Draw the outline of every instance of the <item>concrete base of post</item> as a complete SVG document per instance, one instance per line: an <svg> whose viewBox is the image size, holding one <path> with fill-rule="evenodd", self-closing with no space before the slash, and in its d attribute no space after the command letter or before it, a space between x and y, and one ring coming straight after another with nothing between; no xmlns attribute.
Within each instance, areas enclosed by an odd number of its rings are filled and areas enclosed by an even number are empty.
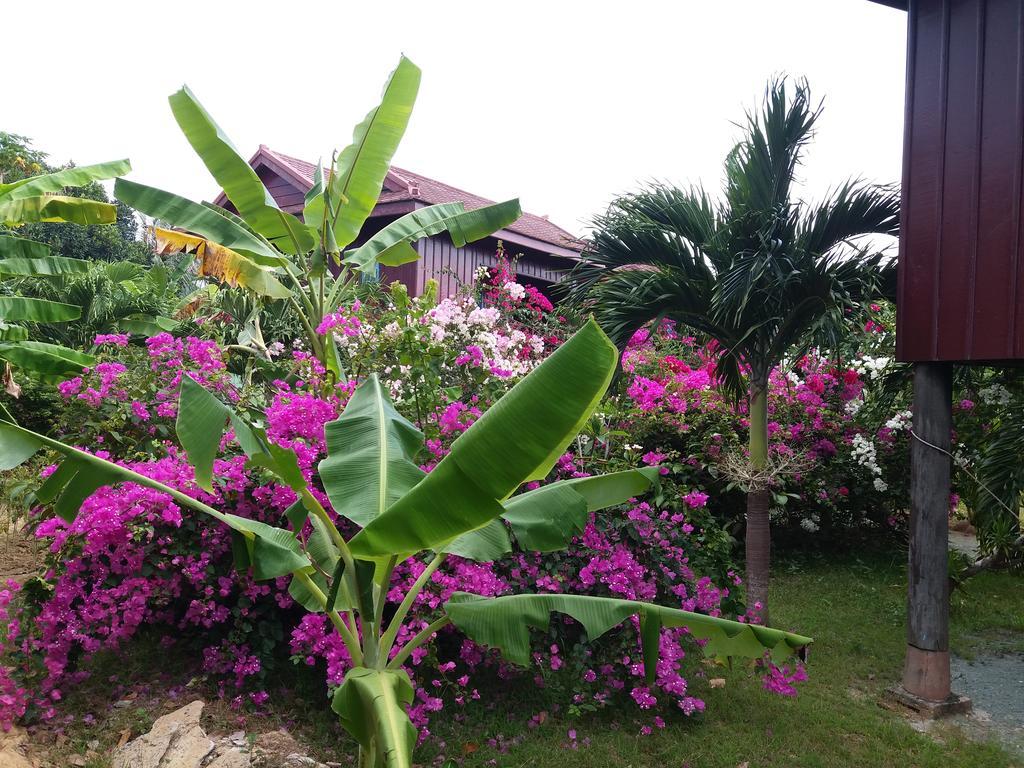
<svg viewBox="0 0 1024 768"><path fill-rule="evenodd" d="M945 701L951 693L950 661L948 651L935 651L923 650L908 643L902 684L902 688L914 695L928 701Z"/></svg>
<svg viewBox="0 0 1024 768"><path fill-rule="evenodd" d="M936 718L969 712L973 705L968 697L951 692L949 651L927 651L908 644L902 685L891 687L886 692L886 698L889 702L912 710L919 715L929 718Z"/></svg>
<svg viewBox="0 0 1024 768"><path fill-rule="evenodd" d="M951 692L948 697L941 701L931 701L912 694L901 685L888 688L885 693L885 702L899 708L912 710L916 714L927 719L936 719L952 715L969 713L972 708L972 702L968 697Z"/></svg>

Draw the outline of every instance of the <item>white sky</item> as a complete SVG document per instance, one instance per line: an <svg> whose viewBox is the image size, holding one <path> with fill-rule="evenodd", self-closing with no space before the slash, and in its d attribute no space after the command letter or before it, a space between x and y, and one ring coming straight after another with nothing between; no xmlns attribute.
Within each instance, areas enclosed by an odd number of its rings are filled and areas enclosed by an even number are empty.
<svg viewBox="0 0 1024 768"><path fill-rule="evenodd" d="M773 72L807 76L816 97L826 97L826 110L802 175L811 198L850 175L886 182L899 180L901 166L906 14L863 0L557 0L498 3L475 0L344 2L75 2L4 2L6 62L20 62L21 86L0 101L0 129L27 135L56 162L89 163L129 156L133 179L197 199L212 199L217 187L176 127L165 98L186 82L246 157L261 144L313 161L348 143L352 128L377 101L383 84L402 51L424 70L419 100L395 164L493 199L520 196L524 208L579 234L614 195L652 178L719 189L722 160L738 134L733 122L756 102Z"/></svg>

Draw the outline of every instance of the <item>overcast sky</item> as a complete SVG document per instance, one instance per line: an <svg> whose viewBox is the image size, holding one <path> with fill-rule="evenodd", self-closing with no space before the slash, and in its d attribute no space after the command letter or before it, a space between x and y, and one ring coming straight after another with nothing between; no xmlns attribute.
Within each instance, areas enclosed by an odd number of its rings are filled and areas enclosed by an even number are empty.
<svg viewBox="0 0 1024 768"><path fill-rule="evenodd" d="M520 196L524 208L579 234L613 196L651 178L720 188L722 159L738 135L733 123L758 99L769 76L778 73L806 76L827 107L802 175L807 196L815 197L850 174L888 183L899 180L903 117L905 14L865 0L602 0L379 2L108 2L100 4L56 1L5 3L5 60L17 62L23 75L0 103L0 129L28 136L56 162L90 163L128 156L135 168L130 178L197 199L212 199L217 188L175 125L165 98L186 82L246 157L261 144L313 161L348 143L352 127L377 102L383 83L403 51L424 70L417 107L394 164L493 199Z"/></svg>

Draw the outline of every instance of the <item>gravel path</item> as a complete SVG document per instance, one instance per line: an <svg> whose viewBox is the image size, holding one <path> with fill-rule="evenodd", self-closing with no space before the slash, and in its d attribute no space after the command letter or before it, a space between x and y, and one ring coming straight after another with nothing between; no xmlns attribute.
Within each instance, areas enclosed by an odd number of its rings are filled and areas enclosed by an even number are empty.
<svg viewBox="0 0 1024 768"><path fill-rule="evenodd" d="M965 694L972 699L974 710L972 714L964 718L961 724L967 729L995 739L1024 756L1024 653L982 655L970 660L953 657L952 662L952 686L955 691Z"/></svg>

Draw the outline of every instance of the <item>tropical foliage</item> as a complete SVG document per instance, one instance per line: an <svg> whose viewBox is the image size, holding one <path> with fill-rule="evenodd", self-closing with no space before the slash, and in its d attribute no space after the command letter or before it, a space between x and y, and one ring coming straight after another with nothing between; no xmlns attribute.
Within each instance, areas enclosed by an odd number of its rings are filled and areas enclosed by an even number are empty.
<svg viewBox="0 0 1024 768"><path fill-rule="evenodd" d="M51 173L31 176L0 184L0 279L12 276L42 278L53 278L87 271L89 265L86 261L51 255L48 245L8 233L2 228L17 228L30 223L114 224L117 210L109 203L62 194L67 187L80 186L126 173L131 168L126 159L92 166L74 167ZM33 338L26 324L59 323L77 319L81 314L81 307L67 302L12 294L0 283L0 360L6 392L16 396L19 389L12 372L13 367L23 368L45 377L61 377L76 373L91 362L91 357L76 350Z"/></svg>
<svg viewBox="0 0 1024 768"><path fill-rule="evenodd" d="M312 189L307 193L301 216L281 210L261 180L186 86L168 99L178 125L238 214L121 178L115 186L115 196L174 229L154 228L159 254L186 252L195 255L201 276L249 291L265 301L286 301L302 326L310 349L338 379L343 376L324 319L354 292L365 274L375 275L378 265L397 266L419 258L411 243L425 236L448 232L457 247L482 238L514 221L522 214L516 199L468 211L461 202L423 207L390 223L357 248L353 246L377 202L393 156L406 129L420 84L420 70L404 56L386 83L381 101L354 130L352 142L333 158L326 168L318 164ZM254 324L248 334L248 342L258 354L265 356L266 345Z"/></svg>
<svg viewBox="0 0 1024 768"><path fill-rule="evenodd" d="M356 389L340 417L326 427L327 455L318 472L337 515L362 527L346 540L333 517L313 493L295 452L276 444L192 378L181 378L176 431L201 488L212 494L214 462L227 425L252 464L265 470L298 496L288 513L291 530L218 510L181 491L128 468L4 421L1 466L12 469L45 447L59 452L64 459L35 494L39 503L53 503L57 514L71 522L85 499L102 486L125 481L169 496L175 503L210 516L231 529L236 564L258 580L290 577L289 594L307 609L327 614L353 663L334 696L334 706L348 732L360 743L363 764L409 765L417 733L405 709L413 700L413 686L402 667L411 654L450 622L479 643L499 650L520 665L529 661L529 628L547 629L552 610L578 619L589 638L595 639L631 616L639 616L647 683L655 682L661 628L686 627L714 657L770 655L779 662L808 644L809 638L633 600L564 595L524 595L496 598L455 592L442 607L441 616L398 646L396 642L412 603L448 555L488 562L511 551L513 537L522 548L562 549L591 512L626 500L647 488L658 470L635 470L558 482L513 497L520 485L545 478L599 403L616 365L616 350L595 324L589 323L507 393L453 443L449 453L427 475L414 463L423 435L396 410L373 375ZM433 553L385 626L384 607L395 567L423 551ZM503 438L514 427L522 438L511 445Z"/></svg>
<svg viewBox="0 0 1024 768"><path fill-rule="evenodd" d="M786 360L798 359L813 344L836 347L851 314L860 311L866 302L882 294L890 277L886 256L872 236L895 236L899 221L898 190L848 180L820 205L811 206L793 195L795 176L822 109L813 105L806 83L793 86L783 80L770 84L760 112L747 114L743 137L726 158L724 199L716 204L704 190L657 185L617 199L606 214L597 219L591 246L571 277L571 297L577 306L593 310L601 324L621 347L637 330L653 320L669 318L722 345L715 372L718 383L736 398L747 397L751 425L747 455L751 470L740 473L748 491L746 543L748 594L766 606L770 552L768 484L776 469L768 448L767 394L772 371Z"/></svg>

